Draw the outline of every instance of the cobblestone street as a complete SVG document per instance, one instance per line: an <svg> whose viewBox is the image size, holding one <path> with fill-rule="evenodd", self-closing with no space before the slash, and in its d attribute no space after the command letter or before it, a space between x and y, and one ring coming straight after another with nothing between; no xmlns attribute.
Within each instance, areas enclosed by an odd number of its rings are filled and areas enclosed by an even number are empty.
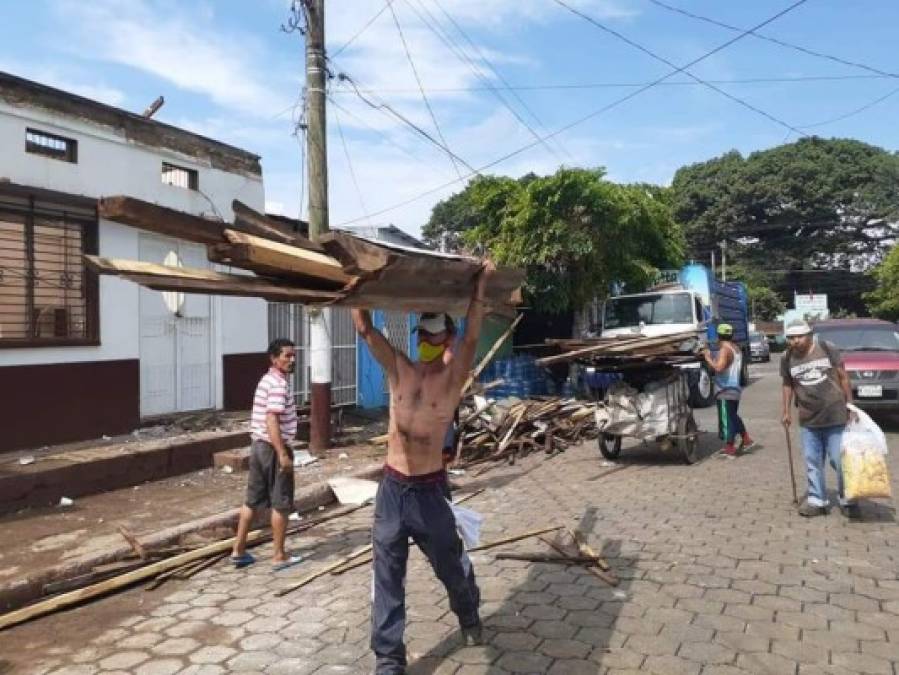
<svg viewBox="0 0 899 675"><path fill-rule="evenodd" d="M459 486L465 491L487 488L465 505L486 515L483 542L546 525L566 525L589 533L590 544L608 560L622 582L613 589L581 568L494 559L496 551L546 551L546 545L533 539L472 555L482 593L486 646L462 648L443 589L420 554L413 550L407 584L407 644L413 673L666 673L899 673L899 533L890 502L864 503L862 523L849 523L835 509L829 516L805 520L796 514L791 495L782 427L779 423L780 392L776 361L753 369L754 384L746 391L742 413L759 447L734 461L712 456L691 467L653 445L624 447L617 471L601 458L593 441L549 460L534 456L513 467L498 467ZM171 582L151 593L140 587L0 633L0 673L138 674L253 672L294 674L371 672L373 659L368 647L370 566L323 578L279 599L274 592L369 541L372 509L364 509L288 541L308 558L301 566L274 574L266 561L268 547L257 549L261 562L243 571L219 564L184 582ZM800 493L805 483L797 434L793 439ZM714 416L709 409L699 413L700 427L712 433ZM706 455L719 448L714 432L701 439ZM899 462L895 451L889 459L896 494Z"/></svg>

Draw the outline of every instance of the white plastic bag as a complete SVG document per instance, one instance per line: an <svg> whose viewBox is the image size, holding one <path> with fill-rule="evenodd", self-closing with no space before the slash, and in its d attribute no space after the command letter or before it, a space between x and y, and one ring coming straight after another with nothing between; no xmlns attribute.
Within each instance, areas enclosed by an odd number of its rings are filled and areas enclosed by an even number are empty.
<svg viewBox="0 0 899 675"><path fill-rule="evenodd" d="M845 497L849 499L891 497L891 487L886 461L888 447L885 436L880 428L866 413L854 406L848 405L850 410L857 417L848 424L842 438L841 451L841 459Z"/></svg>
<svg viewBox="0 0 899 675"><path fill-rule="evenodd" d="M451 508L456 522L457 529L467 549L472 548L479 545L481 527L483 520L483 516L475 511L450 503Z"/></svg>

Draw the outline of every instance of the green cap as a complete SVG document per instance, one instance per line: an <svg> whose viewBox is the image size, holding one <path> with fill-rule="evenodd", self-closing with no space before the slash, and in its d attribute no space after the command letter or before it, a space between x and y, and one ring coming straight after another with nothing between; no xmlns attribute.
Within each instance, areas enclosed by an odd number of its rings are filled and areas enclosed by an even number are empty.
<svg viewBox="0 0 899 675"><path fill-rule="evenodd" d="M734 332L733 326L729 324L725 323L720 323L717 328L717 332L719 336L728 337L732 337Z"/></svg>

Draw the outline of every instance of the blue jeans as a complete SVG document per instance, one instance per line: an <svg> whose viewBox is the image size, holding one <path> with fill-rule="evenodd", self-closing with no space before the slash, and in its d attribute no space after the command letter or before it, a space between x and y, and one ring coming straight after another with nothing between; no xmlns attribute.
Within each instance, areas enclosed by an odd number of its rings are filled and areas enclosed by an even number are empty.
<svg viewBox="0 0 899 675"><path fill-rule="evenodd" d="M814 428L801 427L801 435L808 476L808 503L813 506L824 507L828 505L825 481L825 456L836 472L838 493L840 499L840 503L845 504L840 450L845 425Z"/></svg>

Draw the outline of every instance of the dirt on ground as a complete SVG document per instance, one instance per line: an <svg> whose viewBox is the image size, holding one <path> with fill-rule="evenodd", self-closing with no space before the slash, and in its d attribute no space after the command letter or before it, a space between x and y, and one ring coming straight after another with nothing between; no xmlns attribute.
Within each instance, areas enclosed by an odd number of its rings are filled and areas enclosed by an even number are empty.
<svg viewBox="0 0 899 675"><path fill-rule="evenodd" d="M125 542L117 529L122 525L138 537L236 508L242 503L246 487L246 473L211 468L131 487L79 498L69 507L30 508L0 516L0 527L4 534L0 543L0 586L26 574L32 575L41 570L98 552L119 548ZM345 414L341 427L335 429L333 449L316 453L317 461L295 470L296 489L322 481L332 476L357 471L383 458L384 448L367 444L367 439L385 433L386 421ZM305 448L305 443L299 441L297 448Z"/></svg>

